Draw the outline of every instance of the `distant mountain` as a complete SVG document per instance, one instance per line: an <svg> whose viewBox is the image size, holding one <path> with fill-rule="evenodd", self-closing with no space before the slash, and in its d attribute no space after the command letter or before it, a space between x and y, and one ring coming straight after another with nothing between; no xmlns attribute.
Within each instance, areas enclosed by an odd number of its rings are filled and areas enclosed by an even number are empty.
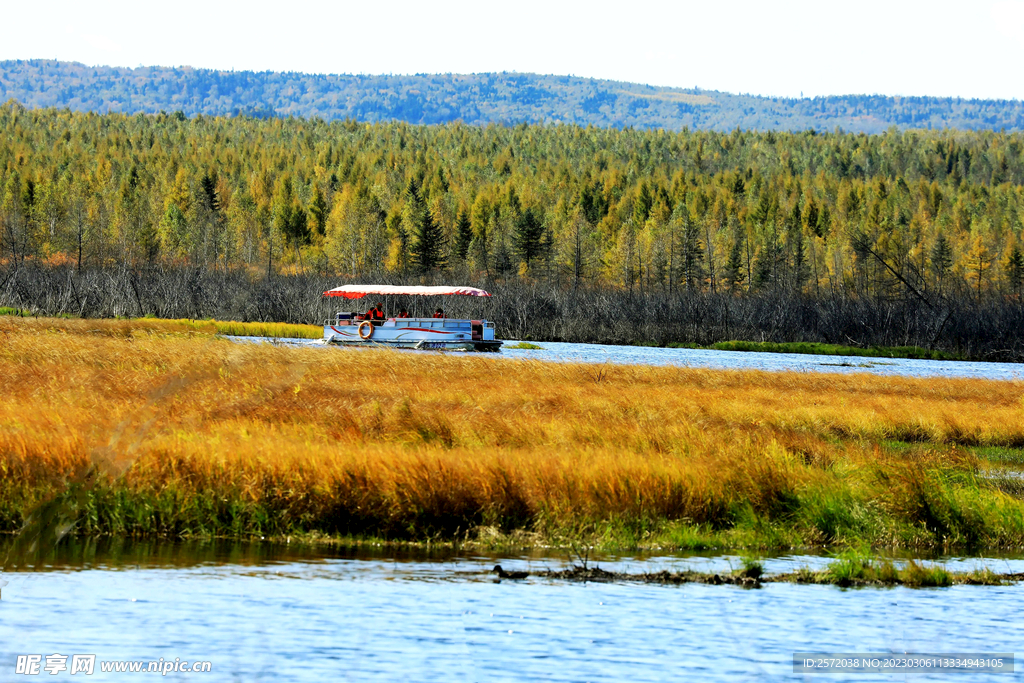
<svg viewBox="0 0 1024 683"><path fill-rule="evenodd" d="M891 126L902 128L954 128L974 130L1024 130L1024 104L1020 101L864 95L833 96L804 99L771 98L704 90L655 87L632 83L561 76L514 73L387 75L324 75L289 72L221 71L191 68L145 67L133 68L89 67L79 63L44 60L0 61L0 102L13 98L30 107L55 107L98 112L153 113L161 111L208 115L293 116L333 119L349 117L365 121L399 120L422 125L460 120L470 124L506 123L571 123L583 126L682 129L831 130L837 127L850 131L877 133Z"/></svg>

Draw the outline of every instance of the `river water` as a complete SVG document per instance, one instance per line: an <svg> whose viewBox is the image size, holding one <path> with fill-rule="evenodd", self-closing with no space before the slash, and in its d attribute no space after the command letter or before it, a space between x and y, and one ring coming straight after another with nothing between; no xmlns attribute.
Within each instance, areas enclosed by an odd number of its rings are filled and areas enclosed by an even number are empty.
<svg viewBox="0 0 1024 683"><path fill-rule="evenodd" d="M602 363L747 370L846 373L865 373L918 377L935 376L1005 380L1024 380L1024 363L1004 363L834 356L807 354L748 352L549 342L538 342L539 349L521 349L509 348L521 342L508 339L500 352L486 357L581 363ZM273 339L258 337L228 337L240 343L274 343L292 346L324 347L322 340ZM332 347L337 352L351 352L352 347ZM422 354L438 352L405 350L397 352Z"/></svg>
<svg viewBox="0 0 1024 683"><path fill-rule="evenodd" d="M8 559L0 604L0 680L32 680L14 674L18 654L96 654L98 662L116 660L210 661L209 675L167 674L169 680L306 681L508 681L819 680L823 677L793 673L793 652L1013 652L1022 641L1020 586L845 590L828 586L766 584L760 589L702 585L578 584L536 576L537 571L566 567L565 555L499 557L452 552L348 551L319 547L218 542L191 544L72 541L59 556L16 564ZM599 557L603 568L634 572L689 569L725 571L740 565L736 556ZM778 556L764 561L768 574L822 564L828 560L815 556ZM534 571L526 581L496 581L487 571L498 560L506 568ZM1012 557L984 560L995 572L1024 571L1024 558ZM825 680L895 680L891 675L829 675ZM942 558L949 568L972 568L983 562L976 559ZM1020 675L956 676L956 680L1020 680ZM100 671L88 680L121 680L131 676ZM948 680L948 676L921 675L912 680Z"/></svg>
<svg viewBox="0 0 1024 683"><path fill-rule="evenodd" d="M508 358L526 358L565 362L629 364L748 370L847 373L865 372L884 375L919 376L936 376L1014 380L1024 379L1024 364L860 357L805 354L728 351L545 342L535 344L543 348L536 350L502 348L501 355ZM511 340L506 347L519 343Z"/></svg>

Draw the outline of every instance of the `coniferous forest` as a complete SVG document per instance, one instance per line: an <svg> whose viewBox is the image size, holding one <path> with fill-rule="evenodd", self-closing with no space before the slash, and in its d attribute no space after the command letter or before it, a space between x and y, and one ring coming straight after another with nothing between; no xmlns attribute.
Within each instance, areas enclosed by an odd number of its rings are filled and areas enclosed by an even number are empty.
<svg viewBox="0 0 1024 683"><path fill-rule="evenodd" d="M620 130L568 125L438 125L172 114L101 114L25 108L12 100L0 109L0 304L47 314L200 317L315 322L329 315L331 304L318 297L324 288L355 280L477 283L496 294L485 314L499 322L499 336L582 341L707 343L728 339L926 347L993 359L1021 359L1024 279L1024 135L1019 133L905 130L876 134Z"/></svg>

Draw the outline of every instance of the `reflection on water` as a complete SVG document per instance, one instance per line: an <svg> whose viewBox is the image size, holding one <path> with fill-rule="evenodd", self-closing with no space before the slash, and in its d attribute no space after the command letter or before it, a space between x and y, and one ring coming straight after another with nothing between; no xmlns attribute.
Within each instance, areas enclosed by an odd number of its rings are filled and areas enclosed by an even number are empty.
<svg viewBox="0 0 1024 683"><path fill-rule="evenodd" d="M198 540L137 539L114 537L66 537L58 546L27 554L19 554L13 536L0 536L0 560L6 572L31 572L150 569L184 569L229 565L242 567L353 561L352 566L376 572L379 563L386 563L396 576L418 580L451 578L451 567L474 567L473 572L489 570L498 561L536 572L561 569L581 561L573 552L555 548L540 548L516 555L472 552L448 546L401 546L289 543L220 539ZM731 552L681 551L668 554L658 549L624 553L605 553L591 556L590 562L608 570L629 573L690 570L702 572L727 572L741 567L743 557ZM1024 573L1024 554L1019 551L989 551L984 558L895 550L877 555L899 563L913 559L925 564L940 564L954 571L967 571L984 565L999 573ZM805 567L816 569L824 568L834 557L830 552L820 551L798 553L774 552L757 556L768 573L786 573Z"/></svg>
<svg viewBox="0 0 1024 683"><path fill-rule="evenodd" d="M520 359L582 363L603 363L745 370L847 373L865 373L920 377L935 376L1008 380L1024 380L1024 364L860 357L664 348L551 342L538 343L542 348L533 350L507 348L516 342L510 339L499 353L480 355L489 358ZM246 343L277 343L290 346L326 347L321 340L275 340L253 337L229 337L235 341ZM405 350L395 352L423 354L437 352ZM351 347L331 347L338 351L353 351Z"/></svg>
<svg viewBox="0 0 1024 683"><path fill-rule="evenodd" d="M1021 636L1018 624L1019 586L844 590L832 587L767 584L760 590L700 585L572 584L532 576L523 582L496 582L488 573L496 557L445 550L426 552L239 543L143 543L75 540L48 557L23 558L34 566L7 567L0 611L0 680L10 680L17 654L94 653L101 659L205 658L213 662L213 680L331 680L606 681L696 678L702 680L797 680L790 661L794 651L1013 651ZM602 567L631 572L692 569L723 571L740 565L737 556L622 556L599 558ZM568 564L567 556L554 554L499 558L506 569L558 569ZM821 556L780 556L765 560L769 573L825 563ZM985 561L995 571L1022 571L1023 558L1009 557ZM974 568L978 559L941 558L951 567ZM859 674L856 681L892 679Z"/></svg>

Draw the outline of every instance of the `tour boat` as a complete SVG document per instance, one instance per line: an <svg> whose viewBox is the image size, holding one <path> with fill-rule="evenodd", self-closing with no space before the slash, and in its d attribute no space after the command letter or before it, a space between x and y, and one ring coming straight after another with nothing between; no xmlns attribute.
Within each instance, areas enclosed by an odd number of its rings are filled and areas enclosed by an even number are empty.
<svg viewBox="0 0 1024 683"><path fill-rule="evenodd" d="M457 319L442 317L388 317L382 320L371 320L367 317L353 312L338 312L334 320L324 321L324 340L333 343L357 345L376 345L399 348L498 351L503 342L495 339L494 323L486 320ZM368 285L347 285L324 292L324 296L338 296L353 300L369 295L456 296L469 296L490 297L489 293L481 289L467 287Z"/></svg>

